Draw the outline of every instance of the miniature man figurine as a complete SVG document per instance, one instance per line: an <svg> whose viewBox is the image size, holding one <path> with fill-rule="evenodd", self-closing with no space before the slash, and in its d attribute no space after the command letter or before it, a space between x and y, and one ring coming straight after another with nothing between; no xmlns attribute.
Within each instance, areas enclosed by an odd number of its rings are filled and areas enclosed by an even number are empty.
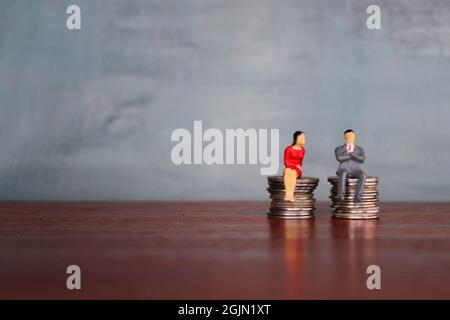
<svg viewBox="0 0 450 320"><path fill-rule="evenodd" d="M363 194L363 190L367 175L362 170L360 164L364 163L365 157L364 149L356 145L355 144L356 135L354 131L348 128L344 133L345 144L336 148L335 153L336 158L340 163L339 167L336 173L338 175L339 179L337 194L337 199L344 200L346 177L358 179L354 198L354 202L361 202L361 198Z"/></svg>
<svg viewBox="0 0 450 320"><path fill-rule="evenodd" d="M284 162L285 168L283 174L284 178L285 194L284 200L287 201L294 202L294 193L297 180L301 178L302 174L302 165L305 153L304 145L305 143L305 134L301 131L296 131L293 135L293 143L285 149L284 154Z"/></svg>

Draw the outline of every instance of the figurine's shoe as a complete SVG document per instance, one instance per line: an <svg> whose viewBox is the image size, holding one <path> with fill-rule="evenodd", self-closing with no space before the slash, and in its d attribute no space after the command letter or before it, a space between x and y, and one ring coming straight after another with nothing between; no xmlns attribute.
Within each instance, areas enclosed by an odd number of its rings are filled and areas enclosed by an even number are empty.
<svg viewBox="0 0 450 320"><path fill-rule="evenodd" d="M344 194L339 194L335 197L339 200L344 201Z"/></svg>
<svg viewBox="0 0 450 320"><path fill-rule="evenodd" d="M285 200L289 202L294 202L295 201L294 196L291 195L285 198Z"/></svg>
<svg viewBox="0 0 450 320"><path fill-rule="evenodd" d="M355 203L358 203L362 201L361 198L361 196L359 195L355 195L354 200Z"/></svg>

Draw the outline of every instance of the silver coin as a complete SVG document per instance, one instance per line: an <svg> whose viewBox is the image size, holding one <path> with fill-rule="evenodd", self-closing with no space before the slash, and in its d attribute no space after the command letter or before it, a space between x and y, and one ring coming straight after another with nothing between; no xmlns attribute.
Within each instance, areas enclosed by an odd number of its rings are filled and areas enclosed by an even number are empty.
<svg viewBox="0 0 450 320"><path fill-rule="evenodd" d="M316 186L319 184L316 182L298 181L297 179L296 185ZM268 181L268 184L271 185L284 185L284 181Z"/></svg>
<svg viewBox="0 0 450 320"><path fill-rule="evenodd" d="M311 207L315 205L315 202L290 202L286 201L282 202L273 202L272 200L271 204L272 206L279 207Z"/></svg>
<svg viewBox="0 0 450 320"><path fill-rule="evenodd" d="M378 181L378 177L372 176L367 176L366 179L367 182L376 182ZM338 181L339 179L339 177L337 176L331 176L333 177L328 177L328 179L327 180L331 182L334 181ZM351 178L347 177L346 181L352 182L357 181L357 178Z"/></svg>
<svg viewBox="0 0 450 320"><path fill-rule="evenodd" d="M294 208L288 207L272 207L271 205L270 210L272 212L300 212L298 213L305 212L310 212L315 210L315 208L314 207L302 208L298 207Z"/></svg>
<svg viewBox="0 0 450 320"><path fill-rule="evenodd" d="M360 196L362 200L366 200L379 199L378 194L364 194ZM345 200L353 200L355 196L355 194L345 194L344 197ZM337 197L337 194L333 194L328 197L331 199L339 201L341 199Z"/></svg>
<svg viewBox="0 0 450 320"><path fill-rule="evenodd" d="M295 194L294 192L294 196L299 199L314 199L314 194L309 194L299 193ZM286 192L281 192L283 193L271 193L270 192L269 197L274 198L280 199L284 199L285 193Z"/></svg>
<svg viewBox="0 0 450 320"><path fill-rule="evenodd" d="M316 209L316 208L314 205L310 206L277 206L271 205L270 208L270 210L277 211L312 211Z"/></svg>
<svg viewBox="0 0 450 320"><path fill-rule="evenodd" d="M334 217L332 218L345 219L356 220L373 219L377 219L378 217L378 215L350 215L334 213L332 216Z"/></svg>
<svg viewBox="0 0 450 320"><path fill-rule="evenodd" d="M355 195L345 195L343 200L342 200L336 196L332 196L328 197L333 201L331 202L339 202L343 203L350 202L354 202ZM361 196L361 202L368 202L379 201L379 197L376 195L374 196L365 195Z"/></svg>
<svg viewBox="0 0 450 320"><path fill-rule="evenodd" d="M295 195L294 193L294 202L314 202L317 200L312 196L308 196L304 197L299 194ZM271 196L268 197L274 201L285 202L284 198L284 194L281 196L277 196L275 197L271 195Z"/></svg>
<svg viewBox="0 0 450 320"><path fill-rule="evenodd" d="M378 185L376 184L365 183L364 186L366 188L378 188ZM345 184L347 185L343 185L347 188L356 188L357 186L357 184ZM333 188L337 188L338 186L338 184L332 184L331 187Z"/></svg>
<svg viewBox="0 0 450 320"><path fill-rule="evenodd" d="M331 203L334 204L358 204L358 203L362 205L368 204L372 204L376 203L379 204L380 200L376 198L370 199L362 199L361 201L357 202L355 202L354 198L350 198L348 199L343 200L335 199L331 199Z"/></svg>
<svg viewBox="0 0 450 320"><path fill-rule="evenodd" d="M268 216L271 217L276 218L293 219L302 219L313 218L314 216L313 214L307 215L279 215L268 213Z"/></svg>
<svg viewBox="0 0 450 320"><path fill-rule="evenodd" d="M314 211L283 211L279 210L273 211L275 210L270 210L269 212L274 215L278 215L293 216L299 216L310 215L314 214Z"/></svg>
<svg viewBox="0 0 450 320"><path fill-rule="evenodd" d="M330 204L330 207L333 208L343 209L347 208L351 209L364 208L374 208L379 207L379 203L367 203L361 204L363 203L348 202L350 203L338 203L340 204L334 203Z"/></svg>
<svg viewBox="0 0 450 320"><path fill-rule="evenodd" d="M378 189L378 186L374 185L364 185L363 189L368 189L372 190L374 189ZM345 189L357 189L357 185L345 185ZM338 189L338 185L331 185L331 186L330 190L334 190Z"/></svg>
<svg viewBox="0 0 450 320"><path fill-rule="evenodd" d="M315 200L314 195L303 195L299 194L295 195L294 193L294 197L297 202L297 200L299 201L306 200L304 201L311 200ZM275 194L271 193L269 196L270 199L279 200L284 200L285 193Z"/></svg>
<svg viewBox="0 0 450 320"><path fill-rule="evenodd" d="M352 203L356 195L345 195L342 201L341 198L338 198L337 195L334 195L329 197L332 201L337 202L346 202L351 201ZM361 201L374 201L379 200L379 199L378 195L371 196L367 195L363 195L362 197L361 195Z"/></svg>
<svg viewBox="0 0 450 320"><path fill-rule="evenodd" d="M306 193L294 192L294 198L300 200L304 199L305 201L310 200L314 200L314 194L310 193ZM286 194L285 192L281 193L277 193L275 194L273 193L269 194L269 197L274 199L283 200Z"/></svg>
<svg viewBox="0 0 450 320"><path fill-rule="evenodd" d="M283 207L271 206L270 209L272 211L312 211L316 209L313 207Z"/></svg>
<svg viewBox="0 0 450 320"><path fill-rule="evenodd" d="M297 186L293 189L306 190L314 190L317 188L315 187L298 186ZM278 187L274 187L270 185L266 188L273 190L283 190L285 189L284 186L280 186L278 189Z"/></svg>
<svg viewBox="0 0 450 320"><path fill-rule="evenodd" d="M316 183L300 182L296 182L296 186L318 186L318 184ZM283 186L284 184L284 182L270 182L269 180L268 185Z"/></svg>
<svg viewBox="0 0 450 320"><path fill-rule="evenodd" d="M363 191L361 195L367 195L371 196L375 195L379 195L379 192L375 191ZM357 192L353 190L346 190L344 193L344 195L355 195ZM330 195L337 195L338 193L337 191L334 191L330 192Z"/></svg>
<svg viewBox="0 0 450 320"><path fill-rule="evenodd" d="M304 176L299 179L297 179L297 182L307 182L318 183L320 179L312 177L308 177ZM284 182L284 177L282 176L268 176L267 179L268 181L273 182Z"/></svg>
<svg viewBox="0 0 450 320"><path fill-rule="evenodd" d="M283 212L297 212L301 213L306 212L312 212L317 208L313 207L276 207L272 206L268 209L272 212L278 212L282 211Z"/></svg>
<svg viewBox="0 0 450 320"><path fill-rule="evenodd" d="M312 198L314 197L314 193L312 192L306 192L294 191L294 196L299 197L299 199L304 198ZM269 196L272 196L285 199L284 198L286 192L282 191L284 192L269 192Z"/></svg>
<svg viewBox="0 0 450 320"><path fill-rule="evenodd" d="M333 204L338 204L336 205L345 204L352 204L359 205L363 206L367 204L379 203L381 201L378 199L363 199L359 202L355 202L354 198L349 199L343 200L336 199L330 202Z"/></svg>
<svg viewBox="0 0 450 320"><path fill-rule="evenodd" d="M349 209L354 210L358 209L363 210L379 208L377 204L373 204L361 206L347 204L345 205L330 205L331 208L342 210L345 210Z"/></svg>
<svg viewBox="0 0 450 320"><path fill-rule="evenodd" d="M297 181L296 184L298 186L316 186L319 184L316 182L311 182L301 181ZM284 181L268 181L268 184L271 185L284 185Z"/></svg>
<svg viewBox="0 0 450 320"><path fill-rule="evenodd" d="M318 186L308 185L296 185L295 188L304 189L316 189L317 187ZM285 186L284 185L280 185L268 184L269 188L274 189L284 189Z"/></svg>
<svg viewBox="0 0 450 320"><path fill-rule="evenodd" d="M278 189L270 188L266 188L266 190L272 193L281 193L287 191L283 188ZM310 191L308 192L313 193L315 189L298 188L294 188L294 191Z"/></svg>
<svg viewBox="0 0 450 320"><path fill-rule="evenodd" d="M309 188L294 188L294 191L304 192L308 192L312 193L316 190L315 189ZM277 192L284 192L287 190L284 188L280 188L278 189L269 187L265 189L267 190L267 191L276 193Z"/></svg>
<svg viewBox="0 0 450 320"><path fill-rule="evenodd" d="M379 199L364 199L358 202L355 202L354 198L350 198L343 201L341 200L333 200L332 199L331 204L342 205L348 205L346 204L353 205L362 205L360 206L371 204L378 204L380 203Z"/></svg>
<svg viewBox="0 0 450 320"><path fill-rule="evenodd" d="M376 209L334 209L334 213L349 214L377 214L380 212L379 208L374 208Z"/></svg>
<svg viewBox="0 0 450 320"><path fill-rule="evenodd" d="M356 185L358 183L358 179L354 178L356 179L347 179L345 182L346 185ZM378 181L373 181L366 179L365 182L365 184L370 185L378 185ZM333 185L335 185L339 184L339 180L328 180L329 183Z"/></svg>
<svg viewBox="0 0 450 320"><path fill-rule="evenodd" d="M367 190L374 191L372 190L377 190L379 189L375 186L364 186L363 190ZM354 190L358 189L357 186L347 186L343 189L348 190ZM338 186L333 186L329 189L332 191L338 190L339 189Z"/></svg>
<svg viewBox="0 0 450 320"><path fill-rule="evenodd" d="M362 193L369 194L379 194L379 191L376 189L364 189L363 188ZM346 194L353 194L357 192L357 189L345 189L344 192ZM330 194L338 194L338 190L336 189L331 189L330 192Z"/></svg>
<svg viewBox="0 0 450 320"><path fill-rule="evenodd" d="M299 188L294 188L294 193L295 191L305 193L307 192L310 193L314 193L315 189ZM283 188L278 189L270 188L265 189L271 193L280 193L285 192L287 191Z"/></svg>
<svg viewBox="0 0 450 320"><path fill-rule="evenodd" d="M331 208L344 210L349 209L370 209L379 208L379 205L376 203L370 204L370 203L362 205L359 204L361 203L348 203L346 204L331 204L330 207Z"/></svg>
<svg viewBox="0 0 450 320"><path fill-rule="evenodd" d="M314 218L314 215L308 215L296 216L292 216L274 215L269 213L267 214L269 218L284 219L290 219L294 220L295 219L309 219Z"/></svg>
<svg viewBox="0 0 450 320"><path fill-rule="evenodd" d="M372 191L376 191L379 189L375 188L369 187L365 187L361 190ZM359 188L353 187L346 187L345 190L356 190ZM330 188L330 191L337 191L338 189L337 187L334 187Z"/></svg>
<svg viewBox="0 0 450 320"><path fill-rule="evenodd" d="M380 213L378 212L339 212L333 211L333 214L342 215L347 215L351 216L355 215L366 216L370 216L377 215Z"/></svg>
<svg viewBox="0 0 450 320"><path fill-rule="evenodd" d="M351 212L356 211L354 212L361 211L365 211L363 212L370 211L379 211L379 206L375 205L376 206L368 207L353 207L355 208L350 207L346 206L348 207L337 206L339 207L334 206L332 207L336 210L334 211L342 211Z"/></svg>
<svg viewBox="0 0 450 320"><path fill-rule="evenodd" d="M294 190L305 191L314 191L316 188L297 187L295 188L294 189ZM285 191L285 187L279 188L268 187L265 189L275 191L276 193L276 191L280 192L281 191Z"/></svg>
<svg viewBox="0 0 450 320"><path fill-rule="evenodd" d="M315 198L306 199L302 198L295 198L294 196L294 201L287 201L282 198L278 199L272 199L272 202L275 203L314 203L316 202Z"/></svg>
<svg viewBox="0 0 450 320"><path fill-rule="evenodd" d="M379 195L379 192L375 191L363 191L361 195L368 195L372 196L375 195ZM353 195L357 192L355 191L353 191L345 190L347 191L343 194L346 195ZM330 195L336 195L339 193L335 191L332 191L331 193L330 191Z"/></svg>
<svg viewBox="0 0 450 320"><path fill-rule="evenodd" d="M378 185L374 185L366 184L365 183L364 188L373 189L379 188L378 187ZM355 188L357 187L356 183L355 185L345 185L346 188ZM336 188L338 187L337 183L336 185L331 185L332 188Z"/></svg>
<svg viewBox="0 0 450 320"><path fill-rule="evenodd" d="M374 186L364 186L363 190L378 190L378 188ZM355 186L347 186L346 185L345 190L355 190L358 188ZM338 186L333 186L329 189L332 190L338 190Z"/></svg>
<svg viewBox="0 0 450 320"><path fill-rule="evenodd" d="M294 205L303 206L312 206L316 204L316 201L292 201L294 202L282 200L276 200L278 201L273 201L269 202L273 205L280 206L296 206Z"/></svg>
<svg viewBox="0 0 450 320"><path fill-rule="evenodd" d="M315 206L307 207L284 207L270 206L269 210L275 212L281 212L279 211L288 212L311 212L316 210Z"/></svg>

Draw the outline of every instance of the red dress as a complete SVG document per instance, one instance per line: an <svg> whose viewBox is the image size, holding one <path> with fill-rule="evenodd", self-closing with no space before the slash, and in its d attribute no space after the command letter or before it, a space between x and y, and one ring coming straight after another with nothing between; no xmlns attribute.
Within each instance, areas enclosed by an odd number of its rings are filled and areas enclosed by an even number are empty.
<svg viewBox="0 0 450 320"><path fill-rule="evenodd" d="M299 164L300 168L302 165L305 153L305 149L302 147L303 148L297 150L292 147L294 146L289 146L285 149L284 154L284 164L286 168L289 168L297 171L297 179L302 177L302 171L297 167Z"/></svg>

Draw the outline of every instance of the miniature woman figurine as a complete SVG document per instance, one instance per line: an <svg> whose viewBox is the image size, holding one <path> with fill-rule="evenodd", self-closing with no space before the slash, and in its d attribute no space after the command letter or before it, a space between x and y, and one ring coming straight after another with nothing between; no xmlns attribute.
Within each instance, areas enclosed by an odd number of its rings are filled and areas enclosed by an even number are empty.
<svg viewBox="0 0 450 320"><path fill-rule="evenodd" d="M305 134L301 131L296 131L293 135L293 143L285 149L284 154L284 162L285 168L283 174L284 178L285 194L284 200L292 202L294 201L294 192L296 184L296 180L301 178L302 174L302 165L305 153L304 145L305 143Z"/></svg>

